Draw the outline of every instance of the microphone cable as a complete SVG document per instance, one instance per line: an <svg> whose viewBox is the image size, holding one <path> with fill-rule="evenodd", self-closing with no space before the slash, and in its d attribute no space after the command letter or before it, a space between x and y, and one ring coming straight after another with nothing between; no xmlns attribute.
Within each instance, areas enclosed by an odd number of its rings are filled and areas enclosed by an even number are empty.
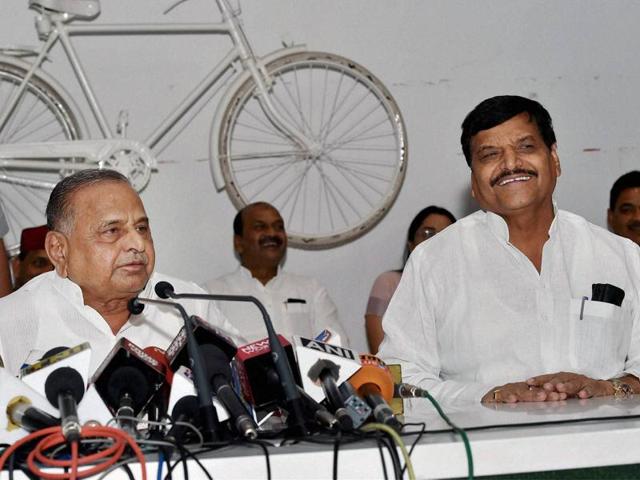
<svg viewBox="0 0 640 480"><path fill-rule="evenodd" d="M469 480L473 480L474 476L474 466L472 453L470 443L466 431L454 424L444 412L438 402L430 395L428 391L419 388L420 395L415 398L425 398L429 400L434 407L441 418L451 427L453 431L459 435L464 445L467 461L467 465L468 473L467 477Z"/></svg>
<svg viewBox="0 0 640 480"><path fill-rule="evenodd" d="M400 450L404 459L409 478L411 480L416 480L415 474L411 460L405 444L400 436L395 429L385 424L379 423L368 423L359 428L364 432L368 432L381 431L389 436Z"/></svg>
<svg viewBox="0 0 640 480"><path fill-rule="evenodd" d="M119 461L128 445L133 451L142 471L142 479L146 480L146 467L144 455L135 441L125 432L111 427L93 426L81 427L80 440L70 441L71 458L59 459L49 457L46 452L67 442L63 434L61 425L39 430L30 434L19 440L6 449L0 457L0 472L6 461L21 447L32 441L38 440L37 444L29 453L27 457L27 465L30 471L38 477L53 480L74 480L94 475L107 469ZM110 444L105 449L88 455L80 455L79 446L83 438L88 439L102 439ZM41 468L47 469L54 468L61 468L70 473L54 473L44 472ZM94 465L83 470L79 468L86 465Z"/></svg>

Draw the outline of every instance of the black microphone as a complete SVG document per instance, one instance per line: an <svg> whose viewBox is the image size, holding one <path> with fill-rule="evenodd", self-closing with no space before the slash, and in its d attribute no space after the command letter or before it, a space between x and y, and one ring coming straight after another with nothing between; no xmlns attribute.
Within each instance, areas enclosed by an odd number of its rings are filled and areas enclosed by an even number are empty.
<svg viewBox="0 0 640 480"><path fill-rule="evenodd" d="M133 418L139 414L162 386L165 380L160 363L139 347L125 338L120 338L93 375L92 382L101 398L114 414L120 426L131 434L135 434L135 422Z"/></svg>
<svg viewBox="0 0 640 480"><path fill-rule="evenodd" d="M214 345L202 345L201 350L205 362L206 370L215 393L218 399L227 410L236 429L240 435L246 438L253 439L257 438L257 426L253 420L248 414L237 395L229 383L231 378L231 369L229 365L230 359L226 356L224 352Z"/></svg>
<svg viewBox="0 0 640 480"><path fill-rule="evenodd" d="M83 398L85 389L85 385L81 375L78 371L70 367L60 367L52 372L47 378L45 382L45 393L47 398L52 405L59 409L61 419L62 431L64 437L69 443L80 440L81 428L77 411L77 405Z"/></svg>
<svg viewBox="0 0 640 480"><path fill-rule="evenodd" d="M267 339L264 339L239 347L235 362L240 382L245 399L254 405L257 410L269 410L282 402L283 393L280 387L280 380L273 364ZM306 418L312 419L320 426L331 429L341 426L335 416L313 398L300 386L296 385L301 396L303 411ZM283 336L278 337L284 348L296 379L300 384L299 373L291 345Z"/></svg>
<svg viewBox="0 0 640 480"><path fill-rule="evenodd" d="M222 301L249 302L254 304L261 312L267 332L275 367L284 393L287 411L291 422L290 427L294 434L301 435L307 435L302 407L301 396L297 388L291 366L288 361L284 350L280 343L268 313L262 303L256 298L252 296L208 294L175 293L175 288L168 282L162 281L157 283L154 290L159 297L163 298L182 299L180 298Z"/></svg>
<svg viewBox="0 0 640 480"><path fill-rule="evenodd" d="M181 398L175 405L171 414L172 419L174 423L165 436L165 440L171 443L179 445L183 444L188 435L191 430L188 426L179 423L188 423L192 425L196 428L200 426L202 421L198 402L198 398L194 395L188 395Z"/></svg>
<svg viewBox="0 0 640 480"><path fill-rule="evenodd" d="M128 306L132 313L136 311L140 313L139 305L146 303L169 306L178 310L183 319L188 353L194 377L194 382L204 425L204 430L207 440L215 441L219 440L217 432L219 428L219 423L217 414L211 400L212 396L201 354L191 326L192 322L185 310L179 303L137 297L128 302Z"/></svg>
<svg viewBox="0 0 640 480"><path fill-rule="evenodd" d="M326 400L340 423L342 429L351 430L355 427L353 419L345 407L345 401L337 383L339 375L340 366L327 359L319 359L311 367L306 375L315 383L320 383L325 394Z"/></svg>
<svg viewBox="0 0 640 480"><path fill-rule="evenodd" d="M60 419L53 416L44 411L39 408L32 406L31 402L27 397L19 396L8 402L6 409L6 413L8 418L11 423L20 427L27 431L31 432L50 427L61 425Z"/></svg>

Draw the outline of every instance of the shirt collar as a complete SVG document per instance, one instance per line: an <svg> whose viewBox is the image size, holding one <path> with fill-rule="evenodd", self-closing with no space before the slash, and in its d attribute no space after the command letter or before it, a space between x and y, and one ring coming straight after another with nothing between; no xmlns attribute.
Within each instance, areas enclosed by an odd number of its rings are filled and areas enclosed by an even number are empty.
<svg viewBox="0 0 640 480"><path fill-rule="evenodd" d="M509 240L509 231L505 220L500 216L490 211L486 211L486 220L489 230L500 239L506 242ZM558 218L558 209L556 201L552 200L554 216L552 223L549 229L549 236L552 237L556 234L558 227L557 216Z"/></svg>
<svg viewBox="0 0 640 480"><path fill-rule="evenodd" d="M243 266L244 265L239 265L239 271L241 276L246 279L252 280L256 282L261 283L256 279L254 278L250 270ZM277 273L275 277L270 280L267 284L267 285L272 282L276 280L280 274L282 270L282 266L278 265Z"/></svg>

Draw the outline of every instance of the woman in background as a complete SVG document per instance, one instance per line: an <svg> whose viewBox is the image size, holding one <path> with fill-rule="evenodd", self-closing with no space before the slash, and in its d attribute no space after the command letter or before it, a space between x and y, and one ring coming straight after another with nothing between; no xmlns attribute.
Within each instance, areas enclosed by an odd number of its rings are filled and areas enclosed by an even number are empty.
<svg viewBox="0 0 640 480"><path fill-rule="evenodd" d="M371 290L365 314L365 326L370 352L376 354L384 335L382 327L382 318L401 278L402 270L394 270L381 273L375 281ZM456 221L455 217L446 209L436 206L428 206L419 212L412 221L408 230L405 254L405 262L415 247L436 234Z"/></svg>

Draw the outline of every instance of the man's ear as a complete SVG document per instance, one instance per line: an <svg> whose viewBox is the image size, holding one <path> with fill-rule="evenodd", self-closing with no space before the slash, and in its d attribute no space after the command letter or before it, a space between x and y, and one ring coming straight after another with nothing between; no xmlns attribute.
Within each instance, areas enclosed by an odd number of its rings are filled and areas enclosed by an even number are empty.
<svg viewBox="0 0 640 480"><path fill-rule="evenodd" d="M607 222L609 230L613 232L612 224L613 222L613 212L611 209L607 209Z"/></svg>
<svg viewBox="0 0 640 480"><path fill-rule="evenodd" d="M45 241L45 249L47 254L54 266L56 271L61 277L66 278L68 275L68 250L69 250L67 238L61 233L54 231L49 231L46 236Z"/></svg>
<svg viewBox="0 0 640 480"><path fill-rule="evenodd" d="M242 244L242 240L241 236L237 235L234 235L233 239L234 249L236 253L240 256L242 255L244 249Z"/></svg>

